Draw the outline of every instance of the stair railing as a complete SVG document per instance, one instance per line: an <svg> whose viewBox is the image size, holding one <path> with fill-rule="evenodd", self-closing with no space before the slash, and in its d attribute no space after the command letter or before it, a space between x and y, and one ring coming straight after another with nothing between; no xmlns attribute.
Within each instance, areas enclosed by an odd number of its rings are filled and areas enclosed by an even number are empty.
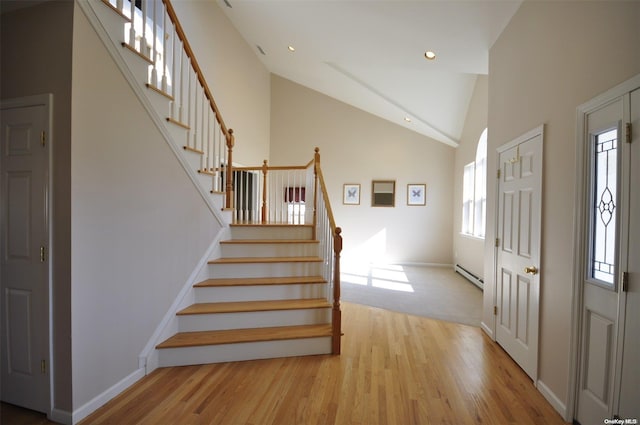
<svg viewBox="0 0 640 425"><path fill-rule="evenodd" d="M314 213L314 237L319 240L324 261L323 277L330 283L332 307L332 354L341 354L341 320L340 297L340 260L343 242L341 234L341 228L336 226L330 203L327 187L321 170L319 149L316 148L313 162L314 174Z"/></svg>
<svg viewBox="0 0 640 425"><path fill-rule="evenodd" d="M311 225L313 229L313 239L319 240L320 256L323 260L322 275L329 284L328 300L332 303L332 353L339 354L341 350L340 270L340 259L342 248L342 230L336 226L330 203L327 189L321 169L319 148L315 148L314 158L306 165L298 166L269 166L266 159L261 166L249 167L233 167L233 174L235 193L233 216L234 223L255 224L284 224Z"/></svg>
<svg viewBox="0 0 640 425"><path fill-rule="evenodd" d="M121 44L149 62L149 72L146 86L169 99L172 103L166 120L187 130L183 148L202 155L198 172L212 176L211 192L226 192L225 204L227 208L233 208L232 166L225 168L225 164L232 164L234 141L233 130L227 128L174 9L169 0L101 0L130 22L125 24L124 35L126 41Z"/></svg>

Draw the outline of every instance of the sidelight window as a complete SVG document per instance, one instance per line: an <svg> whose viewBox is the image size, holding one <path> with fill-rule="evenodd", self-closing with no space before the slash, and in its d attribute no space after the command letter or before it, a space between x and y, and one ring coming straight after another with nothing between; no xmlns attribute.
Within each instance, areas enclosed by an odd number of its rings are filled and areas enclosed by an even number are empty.
<svg viewBox="0 0 640 425"><path fill-rule="evenodd" d="M591 241L590 278L613 286L615 276L616 254L618 193L618 141L617 128L595 135L593 139L592 156L592 193L593 199L591 211Z"/></svg>

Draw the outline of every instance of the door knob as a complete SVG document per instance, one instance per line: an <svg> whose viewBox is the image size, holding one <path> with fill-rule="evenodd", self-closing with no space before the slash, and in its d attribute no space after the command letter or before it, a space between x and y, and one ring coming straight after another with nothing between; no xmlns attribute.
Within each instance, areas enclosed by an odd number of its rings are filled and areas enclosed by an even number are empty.
<svg viewBox="0 0 640 425"><path fill-rule="evenodd" d="M527 274L535 275L538 274L538 269L534 266L529 266L524 268L524 272Z"/></svg>

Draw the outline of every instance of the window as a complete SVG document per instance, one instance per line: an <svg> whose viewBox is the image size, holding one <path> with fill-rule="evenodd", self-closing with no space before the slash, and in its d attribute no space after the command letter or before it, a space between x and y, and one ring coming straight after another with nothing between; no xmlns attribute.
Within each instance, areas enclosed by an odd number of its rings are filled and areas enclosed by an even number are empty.
<svg viewBox="0 0 640 425"><path fill-rule="evenodd" d="M486 209L486 176L487 168L486 164L487 148L487 129L485 129L482 134L478 142L475 161L465 165L463 175L463 195L462 218L462 233L482 238L485 236Z"/></svg>
<svg viewBox="0 0 640 425"><path fill-rule="evenodd" d="M617 159L618 155L617 142L617 130L613 129L597 135L593 138L592 179L593 208L591 214L591 243L590 278L613 286L615 276L616 236L616 219L617 213L616 209L618 200L617 187L618 174Z"/></svg>

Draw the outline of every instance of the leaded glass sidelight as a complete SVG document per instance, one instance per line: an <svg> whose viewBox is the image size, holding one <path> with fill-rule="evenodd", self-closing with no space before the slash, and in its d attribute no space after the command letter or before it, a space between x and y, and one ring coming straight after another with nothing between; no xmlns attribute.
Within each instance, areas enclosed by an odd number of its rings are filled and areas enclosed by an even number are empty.
<svg viewBox="0 0 640 425"><path fill-rule="evenodd" d="M617 130L613 129L597 135L594 140L592 179L593 185L593 198L591 224L592 222L591 270L590 277L599 281L609 284L614 284L616 257L616 231L618 164L618 145Z"/></svg>

